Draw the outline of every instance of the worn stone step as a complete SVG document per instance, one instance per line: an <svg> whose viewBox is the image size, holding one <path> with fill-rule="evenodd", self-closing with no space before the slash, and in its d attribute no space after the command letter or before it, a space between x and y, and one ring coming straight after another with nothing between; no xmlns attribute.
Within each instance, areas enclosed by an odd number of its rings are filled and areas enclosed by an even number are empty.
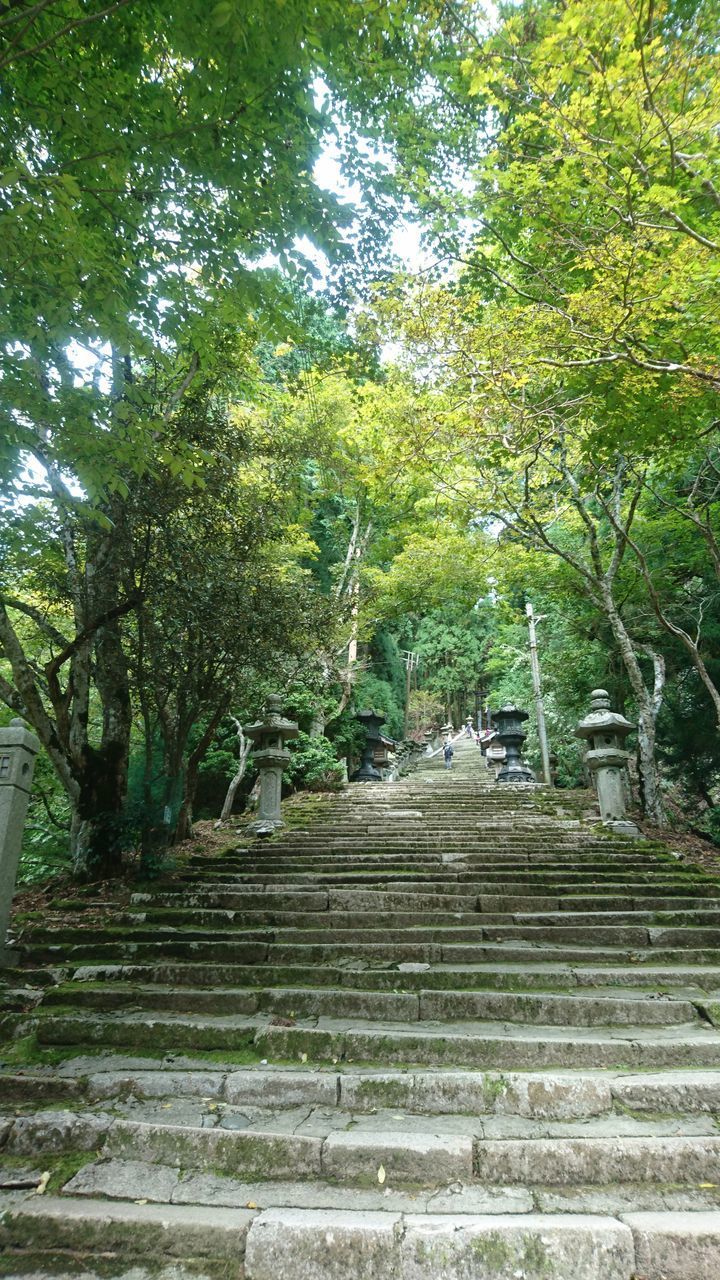
<svg viewBox="0 0 720 1280"><path fill-rule="evenodd" d="M448 989L408 991L364 991L358 974L352 987L224 989L217 992L199 989L115 984L111 987L89 988L81 983L60 986L47 992L42 1007L65 1006L107 1011L131 1008L234 1014L277 1013L293 1017L343 1016L400 1021L494 1020L558 1026L663 1025L691 1023L699 1018L693 1003L679 998L611 995L607 996L459 992Z"/></svg>
<svg viewBox="0 0 720 1280"><path fill-rule="evenodd" d="M693 1184L716 1181L720 1149L720 1137L637 1137L615 1136L608 1138L586 1136L576 1138L484 1140L475 1144L475 1174L479 1179L498 1184L509 1183L530 1186L536 1183L554 1184L593 1183L615 1185L623 1182L684 1183Z"/></svg>
<svg viewBox="0 0 720 1280"><path fill-rule="evenodd" d="M373 942L356 936L346 940L312 943L301 933L291 940L275 941L273 937L249 941L185 941L177 937L158 942L125 942L46 945L20 948L35 964L42 960L51 965L65 967L87 962L99 966L147 961L165 963L174 960L233 965L270 963L312 965L338 961L362 961L383 966L404 963L443 963L458 965L503 962L518 964L540 961L574 965L635 965L639 971L646 966L688 966L691 957L694 965L714 967L720 965L720 949L707 948L677 949L670 947L626 947L558 945L554 943L493 941L489 940L456 943L446 937L441 941L413 941Z"/></svg>
<svg viewBox="0 0 720 1280"><path fill-rule="evenodd" d="M41 1045L99 1045L162 1049L249 1051L272 1062L298 1060L305 1054L309 1061L405 1063L536 1070L555 1067L661 1068L674 1066L699 1068L720 1065L720 1035L707 1024L656 1028L630 1027L607 1029L513 1026L487 1022L446 1023L428 1027L367 1021L359 1026L348 1020L322 1018L319 1025L280 1026L255 1018L128 1013L121 1018L98 1015L54 1014L50 1012L21 1018L16 1025L19 1034L35 1033Z"/></svg>
<svg viewBox="0 0 720 1280"><path fill-rule="evenodd" d="M505 1073L445 1069L422 1071L337 1068L224 1067L205 1063L201 1068L181 1070L153 1065L115 1056L106 1062L97 1058L91 1071L85 1059L76 1067L67 1063L63 1075L3 1072L3 1097L26 1103L52 1101L95 1103L115 1098L164 1099L202 1098L207 1104L276 1108L304 1105L333 1109L342 1107L354 1115L389 1107L416 1115L519 1116L536 1120L565 1120L607 1115L619 1106L621 1115L646 1113L680 1119L699 1114L715 1115L720 1109L720 1071L645 1072L639 1075L606 1070Z"/></svg>
<svg viewBox="0 0 720 1280"><path fill-rule="evenodd" d="M459 1180L467 1183L473 1179L473 1137L446 1131L437 1133L419 1123L414 1132L377 1129L331 1128L321 1115L316 1134L284 1132L282 1112L260 1119L269 1128L199 1127L191 1123L172 1123L172 1113L152 1122L60 1112L41 1112L33 1116L17 1118L4 1147L11 1154L58 1152L65 1150L98 1152L107 1158L142 1161L207 1172L233 1174L242 1169L244 1178L287 1179L323 1179L349 1185L377 1180L377 1170L381 1165L394 1183L434 1187ZM302 1117L293 1113L289 1120L299 1122ZM350 1124L350 1112L340 1118Z"/></svg>
<svg viewBox="0 0 720 1280"><path fill-rule="evenodd" d="M235 1106L282 1107L305 1104L328 1108L343 1107L356 1114L388 1107L418 1114L517 1115L530 1119L563 1120L608 1114L619 1105L622 1115L629 1113L685 1117L703 1112L713 1116L720 1110L720 1070L633 1073L604 1070L505 1073L446 1069L421 1070L338 1067L242 1067L207 1063L182 1070L115 1055L108 1059L68 1061L61 1075L38 1075L29 1070L2 1073L3 1096L25 1102L60 1101L97 1102L116 1097L159 1098L201 1097L206 1102L226 1102Z"/></svg>
<svg viewBox="0 0 720 1280"><path fill-rule="evenodd" d="M27 1199L10 1211L0 1223L0 1244L4 1245L6 1260L14 1252L17 1264L22 1264L22 1251L31 1251L39 1257L46 1253L52 1272L63 1259L52 1256L61 1251L71 1251L76 1256L102 1259L104 1274L115 1263L117 1276L128 1270L132 1261L141 1259L172 1260L188 1265L188 1274L210 1260L242 1267L248 1230L255 1216L253 1211L238 1209L231 1211L207 1206L123 1203L44 1196ZM66 1259L72 1267L73 1257Z"/></svg>
<svg viewBox="0 0 720 1280"><path fill-rule="evenodd" d="M472 1213L519 1214L537 1211L547 1213L615 1213L684 1210L687 1217L717 1209L720 1187L691 1188L681 1186L657 1188L647 1183L611 1186L539 1187L498 1187L456 1183L445 1189L427 1191L417 1188L353 1188L353 1205L356 1210L449 1213L454 1216ZM151 1200L162 1200L171 1195L173 1202L245 1207L249 1200L260 1210L274 1207L341 1208L347 1205L347 1192L336 1184L319 1182L244 1182L240 1179L202 1174L134 1161L104 1160L89 1163L64 1186L64 1194L82 1196L104 1195L111 1199L131 1198L141 1179Z"/></svg>
<svg viewBox="0 0 720 1280"><path fill-rule="evenodd" d="M592 910L576 911L571 904L556 912L536 911L515 913L514 919L517 924L530 924L534 926L579 925L592 929L597 925L604 928L610 925L624 925L671 926L681 928L720 927L720 910L706 907L692 909L650 910L642 907L630 910Z"/></svg>
<svg viewBox="0 0 720 1280"><path fill-rule="evenodd" d="M615 987L680 994L691 989L697 992L720 992L720 967L686 965L664 968L639 965L610 968L594 968L528 961L523 965L510 963L453 965L438 963L373 968L364 960L350 961L345 965L223 965L184 963L145 965L89 965L66 971L62 979L77 982L119 982L212 988L272 986L358 986L371 990L414 990L423 989L531 991L535 989L558 992L580 988L600 988L615 996Z"/></svg>
<svg viewBox="0 0 720 1280"><path fill-rule="evenodd" d="M165 1250L171 1257L191 1245L200 1259L216 1256L225 1249L225 1257L244 1267L245 1280L291 1280L301 1276L318 1280L435 1280L441 1266L444 1280L458 1280L470 1276L492 1275L501 1280L520 1274L526 1280L596 1280L630 1280L636 1261L633 1227L613 1218L596 1215L446 1215L283 1208L268 1209L255 1215L250 1211L198 1208L192 1213L184 1206L134 1206L101 1201L46 1199L25 1202L10 1215L3 1235L15 1247L58 1239L65 1249L79 1248L86 1241L117 1240L121 1248L136 1230L137 1245L146 1238L151 1256L172 1235L179 1247ZM654 1242L658 1235L647 1221L635 1227ZM183 1212L187 1215L185 1228L180 1224Z"/></svg>
<svg viewBox="0 0 720 1280"><path fill-rule="evenodd" d="M408 892L435 898L439 895L454 901L465 898L484 909L503 911L518 910L588 910L623 909L628 905L647 910L694 910L720 901L720 887L690 884L634 882L578 885L566 882L553 886L457 880L457 873L453 873L454 878L404 881L402 877L362 877L363 886L396 892ZM177 884L172 891L133 893L130 901L133 908L176 908L180 906L237 910L245 908L249 895L267 894L270 898L283 891L281 885L245 876L242 882L232 886L189 890ZM360 877L324 876L292 887L299 894L313 894L319 885L352 889ZM81 910L84 905L81 900L75 906Z"/></svg>
<svg viewBox="0 0 720 1280"><path fill-rule="evenodd" d="M235 1108L214 1104L213 1110L172 1101L168 1104L132 1103L131 1112L141 1118L124 1118L122 1103L115 1103L115 1114L52 1111L16 1118L5 1141L5 1152L15 1155L89 1151L110 1159L134 1160L231 1175L241 1168L246 1179L319 1179L351 1186L373 1184L381 1167L389 1185L445 1186L453 1182L519 1186L642 1183L692 1185L712 1180L720 1152L720 1139L709 1116L686 1118L683 1137L672 1136L674 1121L626 1119L612 1138L605 1135L612 1120L603 1116L557 1121L504 1116L464 1117L399 1115L383 1110L355 1117L352 1112L296 1109L258 1112L251 1121ZM201 1114L214 1124L198 1124Z"/></svg>

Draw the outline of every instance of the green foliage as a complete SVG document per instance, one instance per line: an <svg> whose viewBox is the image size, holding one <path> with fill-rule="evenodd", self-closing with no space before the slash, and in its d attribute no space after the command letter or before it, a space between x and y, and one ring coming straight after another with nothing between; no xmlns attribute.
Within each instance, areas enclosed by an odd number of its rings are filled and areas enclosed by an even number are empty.
<svg viewBox="0 0 720 1280"><path fill-rule="evenodd" d="M356 684L355 701L358 710L370 709L384 716L384 723L381 730L384 734L397 740L403 739L404 701L399 701L392 683L377 676L371 669L360 674Z"/></svg>
<svg viewBox="0 0 720 1280"><path fill-rule="evenodd" d="M373 675L390 685L393 703L400 712L405 707L406 671L396 638L387 628L379 627L375 632L368 646L368 655ZM394 733L390 735L396 737L403 735Z"/></svg>
<svg viewBox="0 0 720 1280"><path fill-rule="evenodd" d="M18 874L18 884L25 885L39 884L60 874L68 873L72 866L69 844L70 808L67 797L55 775L46 754L41 751L36 760L32 793L25 825Z"/></svg>
<svg viewBox="0 0 720 1280"><path fill-rule="evenodd" d="M292 757L285 774L286 778L297 788L302 788L313 791L324 791L338 787L343 773L334 748L328 739L322 736L301 732L289 745Z"/></svg>
<svg viewBox="0 0 720 1280"><path fill-rule="evenodd" d="M462 723L468 713L474 714L475 692L485 681L488 632L492 617L492 610L486 605L467 611L459 604L448 604L444 608L430 611L419 621L413 646L420 655L423 688L436 697L443 698L446 715L456 724Z"/></svg>

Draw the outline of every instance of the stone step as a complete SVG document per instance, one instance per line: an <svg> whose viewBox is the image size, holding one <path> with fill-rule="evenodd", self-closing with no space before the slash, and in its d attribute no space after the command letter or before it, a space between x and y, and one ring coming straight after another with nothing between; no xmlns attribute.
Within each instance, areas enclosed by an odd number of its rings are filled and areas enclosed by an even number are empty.
<svg viewBox="0 0 720 1280"><path fill-rule="evenodd" d="M646 884L646 893L634 894L631 887L621 892L566 892L560 896L490 893L482 885L470 892L470 886L431 884L423 889L394 885L334 886L322 891L307 885L291 894L270 887L258 892L246 885L233 890L212 890L190 894L132 894L131 907L153 912L182 911L186 915L196 911L224 910L245 912L254 910L293 911L347 911L373 909L410 911L414 910L463 911L517 911L537 914L548 913L595 914L601 911L620 915L638 911L670 913L675 917L684 912L709 914L711 924L720 913L720 891L693 896L664 894L663 890Z"/></svg>
<svg viewBox="0 0 720 1280"><path fill-rule="evenodd" d="M500 1212L468 1213L379 1209L280 1207L254 1209L176 1204L137 1204L63 1196L26 1199L4 1218L1 1240L14 1259L47 1259L48 1272L34 1271L34 1276L59 1275L55 1249L81 1258L104 1254L102 1275L119 1275L127 1260L151 1259L156 1265L171 1260L173 1276L198 1275L209 1262L241 1269L246 1280L379 1280L466 1280L472 1278L542 1280L629 1280L643 1276L675 1280L712 1280L720 1245L720 1212L645 1212L609 1214L514 1212L497 1201Z"/></svg>
<svg viewBox="0 0 720 1280"><path fill-rule="evenodd" d="M275 941L276 934L249 939L245 933L243 941L203 941L184 940L177 935L164 941L112 943L59 944L21 948L33 964L41 962L63 967L85 962L99 965L147 961L158 963L174 959L220 964L322 964L344 960L395 966L401 963L445 963L453 965L478 964L505 961L509 964L541 961L575 965L644 966L689 966L688 950L668 948L557 945L552 943L516 944L486 940L480 942L426 941L368 941L357 935L346 940L312 943L300 934L300 940ZM692 948L692 963L702 966L720 966L720 949ZM427 938L427 931L416 936Z"/></svg>
<svg viewBox="0 0 720 1280"><path fill-rule="evenodd" d="M463 1217L375 1212L278 1208L258 1212L205 1207L134 1205L88 1200L77 1201L62 1197L23 1202L8 1217L2 1231L5 1244L14 1251L31 1249L40 1256L56 1247L87 1254L93 1247L110 1255L142 1256L197 1259L200 1265L216 1258L243 1269L245 1280L293 1280L301 1276L318 1280L368 1280L381 1276L391 1280L431 1280L442 1266L446 1280L485 1273L501 1280L519 1273L527 1280L594 1280L630 1280L637 1261L632 1227L610 1217L583 1215L526 1215L503 1218L473 1215ZM653 1249L658 1231L646 1217L639 1228ZM684 1280L696 1280L687 1271Z"/></svg>
<svg viewBox="0 0 720 1280"><path fill-rule="evenodd" d="M124 937L99 938L96 942L73 942L85 934L81 929L67 932L64 943L50 941L54 933L39 932L35 938L22 937L24 952L33 965L44 959L50 964L62 955L69 961L85 959L148 957L153 954L234 960L239 964L248 956L250 964L271 954L251 947L252 941L274 946L272 960L288 959L288 947L317 946L326 948L318 954L330 956L329 946L346 946L348 955L373 955L391 960L473 960L476 956L467 948L492 943L521 943L540 948L569 948L576 951L578 959L593 959L593 950L578 946L591 940L598 962L605 953L616 963L622 963L621 952L654 950L660 964L670 954L691 951L698 964L713 964L720 949L720 929L697 928L635 928L628 925L598 925L590 930L579 927L538 927L483 922L472 927L427 924L419 928L406 927L392 932L398 941L387 943L388 928L278 928L268 937L258 936L257 929L207 932L194 929L137 928L124 931ZM409 951L409 947L435 947L434 952ZM465 951L451 950L463 946Z"/></svg>
<svg viewBox="0 0 720 1280"><path fill-rule="evenodd" d="M658 1188L649 1183L627 1183L605 1187L593 1186L501 1187L454 1183L442 1189L352 1187L352 1203L356 1210L445 1213L463 1217L471 1213L520 1214L536 1211L548 1213L603 1213L654 1212L683 1210L687 1216L717 1210L720 1189L713 1186L693 1188L681 1185ZM134 1161L107 1160L89 1163L65 1185L64 1194L75 1196L105 1195L110 1199L129 1199L141 1179L153 1200L162 1200L172 1194L173 1202L245 1207L249 1201L260 1210L276 1207L327 1209L347 1207L348 1193L343 1187L327 1182L246 1182L226 1176L202 1174Z"/></svg>
<svg viewBox="0 0 720 1280"><path fill-rule="evenodd" d="M364 1114L337 1108L294 1107L241 1109L229 1104L180 1099L165 1102L116 1099L113 1111L41 1111L16 1117L5 1138L4 1151L9 1157L77 1152L109 1159L134 1160L231 1175L241 1168L247 1179L320 1179L345 1185L373 1185L382 1166L389 1186L441 1187L454 1182L520 1186L643 1183L689 1185L712 1181L720 1153L720 1140L711 1116L700 1114L663 1119L608 1116L538 1120L509 1115L461 1116L398 1114L382 1108Z"/></svg>
<svg viewBox="0 0 720 1280"><path fill-rule="evenodd" d="M362 869L402 863L410 867L464 864L470 867L486 867L501 869L525 864L539 870L568 869L586 870L631 869L652 868L658 865L656 855L643 853L614 855L612 850L591 848L574 841L563 850L554 840L544 848L534 841L517 848L506 846L501 854L496 847L485 849L478 846L443 848L442 852L419 851L416 840L371 849L348 840L347 848L335 846L335 842L323 839L315 852L281 851L274 847L273 853L259 860L240 852L235 858L214 860L211 866L205 858L192 875L222 871L236 872L248 867L251 871L318 870L327 869L337 863L342 871L351 863ZM664 867L678 864L673 860L659 863Z"/></svg>
<svg viewBox="0 0 720 1280"><path fill-rule="evenodd" d="M549 1068L698 1068L720 1066L720 1036L709 1024L656 1027L599 1028L511 1025L490 1022L440 1023L430 1026L364 1020L357 1026L347 1019L322 1018L318 1025L281 1026L252 1016L245 1017L126 1013L122 1018L92 1014L53 1013L49 1011L16 1018L17 1034L35 1034L41 1045L153 1047L154 1051L169 1050L248 1052L272 1062L307 1060L314 1062L365 1062L480 1067L491 1069L541 1070Z"/></svg>
<svg viewBox="0 0 720 1280"><path fill-rule="evenodd" d="M720 1149L720 1137L601 1137L586 1136L574 1138L488 1139L475 1144L475 1176L481 1180L500 1185L504 1183L531 1186L536 1183L564 1185L596 1183L602 1185L617 1185L625 1181L667 1184L712 1182L716 1179Z"/></svg>
<svg viewBox="0 0 720 1280"><path fill-rule="evenodd" d="M30 1280L30 1274L23 1265L24 1257L32 1266L34 1259L41 1263L45 1256L50 1275L58 1275L57 1267L63 1265L62 1253L67 1253L66 1264L77 1273L77 1262L87 1258L92 1268L94 1258L101 1259L101 1274L128 1274L131 1263L153 1260L150 1270L156 1269L158 1262L172 1264L172 1274L202 1275L205 1265L242 1267L248 1230L256 1215L252 1211L189 1205L118 1203L47 1196L25 1200L9 1212L0 1225L0 1244L4 1245L6 1261L18 1266L18 1274ZM181 1274L175 1270L177 1266L188 1267Z"/></svg>
<svg viewBox="0 0 720 1280"><path fill-rule="evenodd" d="M327 1113L341 1107L354 1115L386 1109L419 1115L518 1116L534 1120L564 1121L611 1114L664 1115L668 1123L699 1114L714 1116L720 1109L720 1071L646 1072L636 1075L611 1071L495 1072L442 1070L428 1071L323 1068L254 1066L242 1068L205 1063L196 1069L158 1068L139 1059L110 1058L64 1064L62 1075L2 1072L3 1097L27 1104L54 1101L72 1102L79 1106L116 1099L203 1100L209 1118L217 1119L217 1102L237 1107L280 1109L295 1106L323 1107Z"/></svg>
<svg viewBox="0 0 720 1280"><path fill-rule="evenodd" d="M236 1015L269 1012L291 1017L351 1017L393 1021L502 1020L537 1025L574 1026L667 1025L697 1022L698 1012L690 1001L669 997L623 996L619 993L603 996L580 994L554 995L529 993L469 992L440 989L412 992L364 990L358 974L352 987L223 989L216 991L185 987L178 989L152 984L147 986L116 984L95 989L80 983L60 986L47 992L41 1007L52 1009L55 1005L105 1011L129 1009L183 1011Z"/></svg>
<svg viewBox="0 0 720 1280"><path fill-rule="evenodd" d="M440 881L416 882L406 885L397 879L390 884L364 885L362 892L400 893L420 899L446 902L452 906L464 904L464 910L515 911L639 910L667 911L704 909L704 904L720 903L720 888L713 886L713 890L645 885L586 886L580 891L574 886L557 886L554 895L544 886L535 886L519 895L516 886L497 887L479 882L467 885ZM272 884L262 886L245 883L229 889L209 888L191 893L181 891L131 894L130 906L138 909L185 908L240 910L257 902L266 905L282 895ZM313 885L297 885L297 901L314 900L316 891ZM347 890L356 892L347 881L342 885Z"/></svg>
<svg viewBox="0 0 720 1280"><path fill-rule="evenodd" d="M524 964L474 965L422 964L373 968L366 962L358 960L345 966L331 965L221 965L184 963L145 965L87 965L61 974L63 981L101 983L120 982L188 987L199 986L214 990L228 987L289 986L302 987L361 986L367 990L494 990L559 992L579 988L603 988L614 994L613 988L622 987L638 992L645 988L661 992L720 992L720 967L684 965L671 968L652 968L649 964L615 968L586 968L531 962Z"/></svg>
<svg viewBox="0 0 720 1280"><path fill-rule="evenodd" d="M496 905L483 898L436 898L431 895L396 895L376 894L377 908L372 906L373 894L363 890L363 897L353 894L357 907L352 910L349 895L346 909L336 903L321 911L286 911L272 907L266 910L241 907L237 909L190 906L182 908L163 907L115 914L104 928L150 924L188 926L196 930L226 929L232 925L255 928L266 924L302 928L326 922L331 929L338 926L362 929L371 919L383 926L403 928L428 925L485 924L594 929L626 925L716 928L720 935L720 909L702 907L674 908L666 901L659 907L646 908L645 904L619 911L609 904L604 910L574 910L571 902L527 910L537 905L520 899L520 907L512 908L507 900L497 900ZM45 939L50 931L45 927L28 929L29 938ZM75 930L68 935L71 942L78 934ZM55 930L55 936L63 936L62 930ZM407 910L401 904L404 897L407 901ZM268 895L265 900L270 902L275 895Z"/></svg>

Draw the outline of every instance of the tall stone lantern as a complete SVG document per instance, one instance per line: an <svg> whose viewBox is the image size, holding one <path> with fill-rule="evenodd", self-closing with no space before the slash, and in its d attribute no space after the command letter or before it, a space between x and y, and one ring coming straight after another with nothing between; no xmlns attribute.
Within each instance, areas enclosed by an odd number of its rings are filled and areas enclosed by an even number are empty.
<svg viewBox="0 0 720 1280"><path fill-rule="evenodd" d="M36 755L40 748L40 742L34 734L27 730L20 719L14 719L9 726L0 729L0 965L13 963L16 958L15 954L6 948L6 935L10 917L26 814L30 797Z"/></svg>
<svg viewBox="0 0 720 1280"><path fill-rule="evenodd" d="M523 726L529 718L529 714L512 703L501 708L492 715L492 723L495 728L499 742L506 752L505 764L497 775L496 781L500 783L535 783L535 775L522 758L522 746L527 736Z"/></svg>
<svg viewBox="0 0 720 1280"><path fill-rule="evenodd" d="M282 715L282 697L277 694L270 694L266 701L263 719L245 728L245 734L255 743L253 757L260 773L260 794L257 819L248 826L248 832L260 835L270 834L284 825L281 816L281 795L283 771L291 759L291 754L285 747L285 741L297 738L299 731L298 724L287 719Z"/></svg>
<svg viewBox="0 0 720 1280"><path fill-rule="evenodd" d="M352 781L367 782L382 781L382 775L374 764L375 749L380 739L380 727L384 722L384 717L369 709L360 711L356 715L356 720L361 723L366 733L366 740L360 767L352 776Z"/></svg>
<svg viewBox="0 0 720 1280"><path fill-rule="evenodd" d="M626 818L624 775L630 754L624 748L625 739L636 727L620 714L612 711L610 698L607 690L597 689L592 691L590 713L576 726L575 735L588 742L588 749L585 757L588 768L595 776L602 823L619 834L635 836L640 834L638 828Z"/></svg>

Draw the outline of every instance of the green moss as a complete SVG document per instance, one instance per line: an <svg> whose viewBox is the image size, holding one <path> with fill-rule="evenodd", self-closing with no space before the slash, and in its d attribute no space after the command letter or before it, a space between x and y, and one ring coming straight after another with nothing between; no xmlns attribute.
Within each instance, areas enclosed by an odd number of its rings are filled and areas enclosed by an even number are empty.
<svg viewBox="0 0 720 1280"><path fill-rule="evenodd" d="M356 1087L356 1096L359 1107L363 1104L378 1105L389 1108L406 1106L410 1099L411 1080L385 1080L369 1076L360 1080Z"/></svg>
<svg viewBox="0 0 720 1280"><path fill-rule="evenodd" d="M491 1110L495 1102L506 1094L508 1087L508 1082L505 1076L501 1074L495 1075L485 1075L483 1078L482 1090L484 1103Z"/></svg>
<svg viewBox="0 0 720 1280"><path fill-rule="evenodd" d="M55 1157L51 1172L51 1176L47 1186L47 1193L57 1193L81 1169L96 1159L95 1152L66 1152L59 1157Z"/></svg>
<svg viewBox="0 0 720 1280"><path fill-rule="evenodd" d="M251 1043L240 1048L226 1050L222 1049L210 1050L187 1050L187 1056L209 1063L226 1063L234 1065L253 1065L258 1064L263 1056ZM279 1060L273 1059L273 1065L279 1065Z"/></svg>
<svg viewBox="0 0 720 1280"><path fill-rule="evenodd" d="M720 1027L720 1002L711 1001L713 1002L707 1002L697 1005L698 1009L710 1020L715 1027Z"/></svg>
<svg viewBox="0 0 720 1280"><path fill-rule="evenodd" d="M155 1257L144 1252L140 1256L127 1252L121 1262L116 1253L109 1252L102 1254L93 1248L89 1253L82 1250L82 1245L78 1253L64 1251L16 1250L0 1256L0 1277L24 1277L28 1280L36 1280L39 1275L77 1276L79 1280L87 1280L89 1272L100 1280L114 1280L120 1273L124 1275L132 1264L141 1266L143 1275L159 1280L178 1273L167 1258ZM237 1280L237 1260L230 1262L213 1258L186 1258L182 1262L183 1275L190 1277L197 1276L199 1280Z"/></svg>
<svg viewBox="0 0 720 1280"><path fill-rule="evenodd" d="M40 1045L34 1031L7 1044L0 1046L0 1063L12 1066L39 1065L54 1065L64 1060L67 1055L64 1050L48 1049Z"/></svg>

